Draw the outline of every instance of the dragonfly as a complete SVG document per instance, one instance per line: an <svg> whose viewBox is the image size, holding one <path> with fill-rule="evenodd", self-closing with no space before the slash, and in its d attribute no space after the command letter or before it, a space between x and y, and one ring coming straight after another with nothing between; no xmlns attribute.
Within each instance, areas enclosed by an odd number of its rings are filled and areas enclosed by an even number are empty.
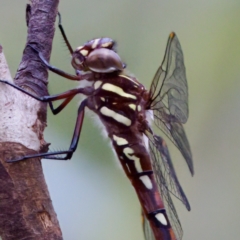
<svg viewBox="0 0 240 240"><path fill-rule="evenodd" d="M172 195L180 200L190 212L190 204L178 180L166 142L154 129L162 131L179 150L186 162L191 174L194 174L192 155L187 137L184 130L183 125L188 120L188 89L182 49L176 34L172 32L169 36L163 60L156 73L148 90L133 76L126 73L126 66L116 51L116 42L109 38L98 38L89 41L75 50L71 47L61 23L61 18L59 14L59 27L72 58L71 64L75 70L75 74L69 74L53 66L46 60L37 46L32 44L28 45L39 57L44 65L51 71L70 80L79 81L80 87L72 89L60 94L39 97L5 80L0 80L3 83L8 85L41 102L47 102L53 114L59 114L77 94L85 95L85 99L81 101L77 113L77 117L73 135L69 149L64 151L44 152L20 157L16 159L9 159L8 162L15 162L37 157L41 157L46 159L67 160L71 158L77 147L82 127L86 107L96 114L100 120L111 141L112 145L125 172L136 192L142 208L143 227L145 240L181 240L183 234L182 227L172 200ZM52 102L63 100L55 109ZM81 83L88 81L87 86Z"/></svg>

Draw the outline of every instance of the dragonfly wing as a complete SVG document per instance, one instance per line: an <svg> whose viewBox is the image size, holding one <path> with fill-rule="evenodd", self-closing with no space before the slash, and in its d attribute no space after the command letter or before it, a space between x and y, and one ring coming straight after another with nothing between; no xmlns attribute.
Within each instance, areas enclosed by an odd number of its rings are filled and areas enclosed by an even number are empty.
<svg viewBox="0 0 240 240"><path fill-rule="evenodd" d="M181 123L173 122L169 125L171 126L170 129L171 135L173 138L176 145L182 154L187 163L187 164L192 175L194 174L194 170L192 156L189 143L183 127Z"/></svg>
<svg viewBox="0 0 240 240"><path fill-rule="evenodd" d="M178 240L182 239L182 228L172 201L170 193L180 200L184 204L189 211L190 209L190 205L184 192L179 182L173 165L170 156L167 146L164 140L160 136L148 134L149 142L149 148L153 169L158 187L161 193L170 223Z"/></svg>
<svg viewBox="0 0 240 240"><path fill-rule="evenodd" d="M155 240L155 239L152 229L148 220L145 214L142 211L143 224L143 228L145 240Z"/></svg>
<svg viewBox="0 0 240 240"><path fill-rule="evenodd" d="M152 107L160 100L161 102L164 97L168 98L167 99L167 107L171 115L175 117L179 122L184 123L188 120L188 89L182 49L178 39L175 33L171 33L169 37L163 61L156 73L150 88L150 103Z"/></svg>
<svg viewBox="0 0 240 240"><path fill-rule="evenodd" d="M152 110L155 118L155 123L158 128L163 131L178 148L185 159L192 174L194 171L191 150L185 133L182 124L186 122L188 118L188 89L183 54L179 41L175 33L171 33L169 37L163 61L156 73L152 82L149 93L149 100L147 108Z"/></svg>
<svg viewBox="0 0 240 240"><path fill-rule="evenodd" d="M177 122L170 122L172 121L164 122L163 119L164 119L159 111L154 111L154 117L155 121L154 122L157 127L158 128L163 132L164 132L166 136L170 139L179 150L184 158L187 164L192 175L194 174L194 168L193 164L192 155L189 143L183 127L181 123Z"/></svg>

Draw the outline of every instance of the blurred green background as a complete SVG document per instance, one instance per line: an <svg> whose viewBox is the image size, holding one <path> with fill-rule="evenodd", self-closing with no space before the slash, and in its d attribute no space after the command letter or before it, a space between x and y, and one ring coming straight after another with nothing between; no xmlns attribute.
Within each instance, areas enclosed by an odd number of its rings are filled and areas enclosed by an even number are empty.
<svg viewBox="0 0 240 240"><path fill-rule="evenodd" d="M154 73L162 60L168 36L171 31L176 31L184 53L189 89L189 99L190 117L185 127L194 157L195 177L191 177L182 158L173 145L169 144L170 150L179 179L191 204L192 209L189 213L179 201L174 201L184 230L184 240L216 240L239 239L240 233L240 91L240 0L179 1L175 0L150 1L134 0L129 1L123 0L69 0L60 2L59 8L66 33L74 48L93 38L107 36L118 41L118 52L130 71L136 75L142 83L149 87ZM112 151L108 140L102 138L101 132L90 117L86 117L78 149L72 160L67 162L43 160L44 171L56 212L58 216L65 240L143 240L140 215L140 207L134 191L122 170ZM25 7L26 1L17 1L1 0L0 15L0 42L3 46L12 74L16 72L26 40ZM77 99L58 116L53 117L49 111L48 118L48 126L45 137L47 141L52 143L52 149L66 149L69 145L74 125L78 103ZM70 63L70 57L59 31L57 30L54 40L51 63L66 71L73 73ZM50 73L49 82L50 94L62 92L77 85Z"/></svg>

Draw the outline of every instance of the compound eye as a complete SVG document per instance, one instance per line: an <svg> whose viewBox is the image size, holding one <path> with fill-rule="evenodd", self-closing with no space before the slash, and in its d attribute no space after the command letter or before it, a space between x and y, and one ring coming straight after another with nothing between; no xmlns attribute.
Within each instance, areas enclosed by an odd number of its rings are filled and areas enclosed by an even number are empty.
<svg viewBox="0 0 240 240"><path fill-rule="evenodd" d="M83 61L82 61L77 57L76 56L72 58L72 62L71 63L74 69L78 70L82 70L83 68Z"/></svg>
<svg viewBox="0 0 240 240"><path fill-rule="evenodd" d="M86 64L89 69L95 72L104 73L108 73L116 71L120 71L124 69L126 67L125 66L122 62L118 54L115 52L109 49L103 48L99 48L101 49L96 49L91 52L86 59Z"/></svg>
<svg viewBox="0 0 240 240"><path fill-rule="evenodd" d="M84 69L83 64L84 66L85 57L81 54L77 52L74 52L72 56L72 66L77 70L84 70L83 67Z"/></svg>

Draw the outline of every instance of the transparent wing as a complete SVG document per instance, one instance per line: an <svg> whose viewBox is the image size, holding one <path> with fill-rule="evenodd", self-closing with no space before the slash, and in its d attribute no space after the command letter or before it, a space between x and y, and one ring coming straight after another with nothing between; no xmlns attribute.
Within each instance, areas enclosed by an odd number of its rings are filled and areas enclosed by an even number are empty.
<svg viewBox="0 0 240 240"><path fill-rule="evenodd" d="M192 175L194 174L194 170L192 156L189 143L183 127L181 123L169 121L166 121L167 118L163 118L163 115L160 114L160 111L153 110L154 118L154 124L162 131L166 134L166 135L174 144L179 150L187 163L187 164Z"/></svg>
<svg viewBox="0 0 240 240"><path fill-rule="evenodd" d="M148 220L145 214L142 212L143 223L143 227L144 235L146 240L155 240L155 239L152 229Z"/></svg>
<svg viewBox="0 0 240 240"><path fill-rule="evenodd" d="M180 222L178 218L177 213L173 204L170 193L180 200L184 204L189 211L190 209L190 205L184 192L179 182L173 166L167 146L164 140L160 136L148 134L149 142L149 149L151 157L152 165L158 187L160 191L169 220L176 236L178 240L182 239L182 230Z"/></svg>
<svg viewBox="0 0 240 240"><path fill-rule="evenodd" d="M188 90L185 69L182 50L178 39L175 33L171 33L169 37L163 61L155 75L150 88L148 105L147 108L153 110L156 126L165 133L181 152L187 163L191 173L194 174L192 156L189 144L185 133L182 124L186 122L188 118Z"/></svg>
<svg viewBox="0 0 240 240"><path fill-rule="evenodd" d="M171 115L175 117L179 122L184 123L188 120L188 90L185 69L182 50L178 39L175 33L171 33L169 37L163 61L161 65L157 71L155 75L150 89L150 93L151 105L153 106L165 97L167 97L168 103L168 109Z"/></svg>

